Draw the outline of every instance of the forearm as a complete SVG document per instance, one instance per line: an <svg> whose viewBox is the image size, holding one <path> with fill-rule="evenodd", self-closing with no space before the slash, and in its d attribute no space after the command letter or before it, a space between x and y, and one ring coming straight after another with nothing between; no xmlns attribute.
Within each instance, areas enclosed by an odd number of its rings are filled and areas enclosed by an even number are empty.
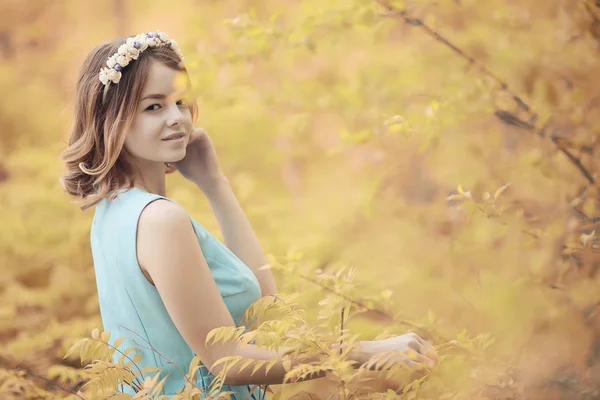
<svg viewBox="0 0 600 400"><path fill-rule="evenodd" d="M223 177L208 188L202 188L217 219L226 245L229 249L253 271L260 284L263 296L277 294L275 279L270 269L259 270L259 268L267 264L264 254L257 237L239 203L227 179Z"/></svg>
<svg viewBox="0 0 600 400"><path fill-rule="evenodd" d="M290 349L284 347L274 350L252 344L238 344L230 350L228 355L242 356L244 359L278 361L267 371L268 362L253 373L255 364L254 362L240 372L240 368L244 365L245 360L239 361L228 371L224 383L232 385L263 385L282 384L286 373L284 366L284 360L288 360L288 368L293 368L300 364L308 364L319 360L318 356L312 356L299 360L283 356ZM367 341L362 341L356 343L353 349L347 354L347 358L358 363L354 365L357 368L368 360L369 356L368 348L375 342ZM308 380L324 377L326 372L322 372L314 374L303 379ZM339 345L333 345L327 350L330 352L339 351ZM223 364L219 364L213 373L218 373Z"/></svg>

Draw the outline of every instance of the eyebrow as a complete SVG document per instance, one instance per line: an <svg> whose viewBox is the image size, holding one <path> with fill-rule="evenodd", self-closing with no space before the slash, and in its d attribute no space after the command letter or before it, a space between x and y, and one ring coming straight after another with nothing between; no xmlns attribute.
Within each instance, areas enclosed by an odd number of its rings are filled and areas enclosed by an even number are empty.
<svg viewBox="0 0 600 400"><path fill-rule="evenodd" d="M163 99L169 96L185 96L187 93L187 91L182 91L178 93L176 93L174 92L168 95L160 94L150 94L144 97L139 101L142 101L148 99Z"/></svg>
<svg viewBox="0 0 600 400"><path fill-rule="evenodd" d="M141 101L148 99L163 99L167 97L163 94L150 94L141 99Z"/></svg>

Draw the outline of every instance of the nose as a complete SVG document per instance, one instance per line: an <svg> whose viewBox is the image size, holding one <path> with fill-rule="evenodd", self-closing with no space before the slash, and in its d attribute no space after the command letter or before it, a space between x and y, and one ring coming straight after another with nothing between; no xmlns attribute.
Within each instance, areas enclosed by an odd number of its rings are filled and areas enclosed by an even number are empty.
<svg viewBox="0 0 600 400"><path fill-rule="evenodd" d="M185 110L174 102L171 102L168 107L167 114L167 124L169 127L173 127L181 125L185 121L185 116L184 114Z"/></svg>

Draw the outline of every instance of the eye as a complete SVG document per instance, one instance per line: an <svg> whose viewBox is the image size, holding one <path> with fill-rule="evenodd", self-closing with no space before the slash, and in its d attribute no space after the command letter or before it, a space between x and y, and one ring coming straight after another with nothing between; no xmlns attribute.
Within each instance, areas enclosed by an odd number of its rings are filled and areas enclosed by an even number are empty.
<svg viewBox="0 0 600 400"><path fill-rule="evenodd" d="M146 108L146 111L156 111L151 109L151 108L155 106L161 106L158 104L153 104Z"/></svg>
<svg viewBox="0 0 600 400"><path fill-rule="evenodd" d="M161 107L160 106L160 104L156 103L149 106L144 110L149 111L156 111L159 109L151 109L155 106ZM184 100L185 99L182 99L177 102L178 107L179 106L187 106L187 105Z"/></svg>

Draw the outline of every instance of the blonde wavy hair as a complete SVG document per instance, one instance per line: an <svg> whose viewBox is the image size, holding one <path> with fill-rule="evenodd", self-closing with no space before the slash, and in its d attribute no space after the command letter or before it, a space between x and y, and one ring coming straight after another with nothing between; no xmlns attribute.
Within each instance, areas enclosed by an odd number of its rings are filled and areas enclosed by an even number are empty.
<svg viewBox="0 0 600 400"><path fill-rule="evenodd" d="M152 60L158 61L173 69L187 73L176 52L167 46L148 48L134 61L123 70L120 82L110 87L104 103L102 99L104 86L99 79L99 72L110 56L116 53L120 45L124 44L127 38L121 38L100 44L89 53L82 65L77 82L74 106L74 120L68 146L60 156L67 168L59 180L64 190L69 194L81 200L80 210L84 211L94 206L104 198L115 199L119 189L133 187L134 164L130 162L132 156L124 147L125 137L131 125L139 103ZM198 108L196 102L192 100L188 104L194 122L197 117ZM166 173L174 172L175 168L165 168Z"/></svg>

